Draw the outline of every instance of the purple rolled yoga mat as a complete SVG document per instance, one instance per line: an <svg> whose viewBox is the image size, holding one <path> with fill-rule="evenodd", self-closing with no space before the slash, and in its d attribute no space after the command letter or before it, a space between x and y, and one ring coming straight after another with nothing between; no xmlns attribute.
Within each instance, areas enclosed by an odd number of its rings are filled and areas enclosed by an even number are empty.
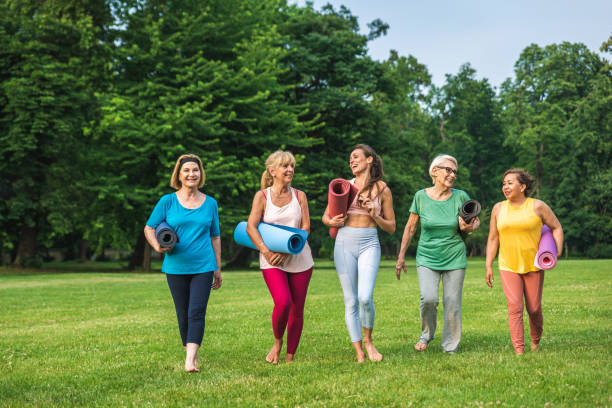
<svg viewBox="0 0 612 408"><path fill-rule="evenodd" d="M557 248L551 230L547 225L543 225L541 233L541 237L538 250L535 257L534 264L538 269L545 270L553 269L557 263Z"/></svg>

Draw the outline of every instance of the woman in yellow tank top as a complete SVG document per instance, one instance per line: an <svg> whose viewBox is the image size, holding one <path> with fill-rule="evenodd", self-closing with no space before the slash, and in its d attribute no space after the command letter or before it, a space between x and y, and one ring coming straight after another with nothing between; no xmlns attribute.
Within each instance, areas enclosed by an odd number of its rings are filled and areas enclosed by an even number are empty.
<svg viewBox="0 0 612 408"><path fill-rule="evenodd" d="M492 265L499 246L499 257L498 261L502 285L508 305L510 335L515 352L519 355L524 352L523 298L529 315L531 342L531 350L538 350L543 328L543 320L541 302L544 277L544 272L533 265L537 252L543 223L551 229L557 248L557 255L561 255L563 243L563 231L560 223L550 207L541 200L529 198L534 179L525 171L520 169L511 169L504 172L502 190L507 200L496 204L492 210L489 235L486 252L486 283L491 288L493 283L493 274Z"/></svg>

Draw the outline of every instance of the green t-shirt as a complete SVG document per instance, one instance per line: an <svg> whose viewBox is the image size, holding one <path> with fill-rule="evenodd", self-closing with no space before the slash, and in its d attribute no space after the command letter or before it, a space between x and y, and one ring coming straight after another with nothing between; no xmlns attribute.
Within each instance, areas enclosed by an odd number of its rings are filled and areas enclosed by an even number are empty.
<svg viewBox="0 0 612 408"><path fill-rule="evenodd" d="M463 203L471 198L463 190L452 189L452 196L444 201L436 201L429 197L423 188L416 193L409 211L420 216L421 234L418 244L416 260L417 266L423 266L436 270L450 270L467 268L466 247L461 237L458 222L458 213Z"/></svg>

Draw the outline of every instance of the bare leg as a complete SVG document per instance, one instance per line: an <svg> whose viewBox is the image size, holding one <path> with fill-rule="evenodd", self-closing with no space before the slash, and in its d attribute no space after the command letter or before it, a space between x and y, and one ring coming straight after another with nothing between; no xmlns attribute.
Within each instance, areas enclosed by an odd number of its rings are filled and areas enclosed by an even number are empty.
<svg viewBox="0 0 612 408"><path fill-rule="evenodd" d="M274 344L270 350L270 351L266 357L266 361L273 364L278 364L280 352L282 348L282 343L283 345L282 339L279 339L275 338L274 340Z"/></svg>
<svg viewBox="0 0 612 408"><path fill-rule="evenodd" d="M365 362L365 354L362 348L362 341L358 341L356 342L352 342L352 344L355 350L356 354L356 361L359 363Z"/></svg>
<svg viewBox="0 0 612 408"><path fill-rule="evenodd" d="M197 368L198 360L198 351L200 346L196 343L187 343L186 349L185 372L199 372L199 369Z"/></svg>
<svg viewBox="0 0 612 408"><path fill-rule="evenodd" d="M368 357L371 361L376 362L383 360L383 354L379 353L373 344L372 339L372 330L374 329L363 328L364 332L364 336L363 340L365 348L368 354Z"/></svg>

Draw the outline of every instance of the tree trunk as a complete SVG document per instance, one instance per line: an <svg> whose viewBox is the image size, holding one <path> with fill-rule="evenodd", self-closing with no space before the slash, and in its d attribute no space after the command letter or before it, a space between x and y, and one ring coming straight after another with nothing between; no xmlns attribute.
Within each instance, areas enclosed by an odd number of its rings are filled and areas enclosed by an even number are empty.
<svg viewBox="0 0 612 408"><path fill-rule="evenodd" d="M87 240L83 239L82 238L79 242L79 260L82 261L86 261L88 260L87 256L88 244Z"/></svg>
<svg viewBox="0 0 612 408"><path fill-rule="evenodd" d="M151 247L148 242L145 242L144 251L143 269L146 273L151 271Z"/></svg>
<svg viewBox="0 0 612 408"><path fill-rule="evenodd" d="M446 137L445 139L444 128L445 118L444 113L442 113L441 120L440 128L440 133L442 141L443 142L445 142Z"/></svg>
<svg viewBox="0 0 612 408"><path fill-rule="evenodd" d="M141 232L138 236L137 242L129 262L128 266L128 270L133 270L138 267L142 267L143 263L144 257L145 240L144 233Z"/></svg>
<svg viewBox="0 0 612 408"><path fill-rule="evenodd" d="M251 249L243 246L239 246L233 249L233 255L231 259L225 264L224 269L248 268L251 258Z"/></svg>
<svg viewBox="0 0 612 408"><path fill-rule="evenodd" d="M21 267L26 266L27 261L34 258L36 254L37 228L25 225L21 228L17 252L13 264L14 266Z"/></svg>
<svg viewBox="0 0 612 408"><path fill-rule="evenodd" d="M538 160L536 163L536 197L540 199L541 185L542 175L543 171L542 167L543 167L542 163L543 153L543 143L540 143L539 150Z"/></svg>

